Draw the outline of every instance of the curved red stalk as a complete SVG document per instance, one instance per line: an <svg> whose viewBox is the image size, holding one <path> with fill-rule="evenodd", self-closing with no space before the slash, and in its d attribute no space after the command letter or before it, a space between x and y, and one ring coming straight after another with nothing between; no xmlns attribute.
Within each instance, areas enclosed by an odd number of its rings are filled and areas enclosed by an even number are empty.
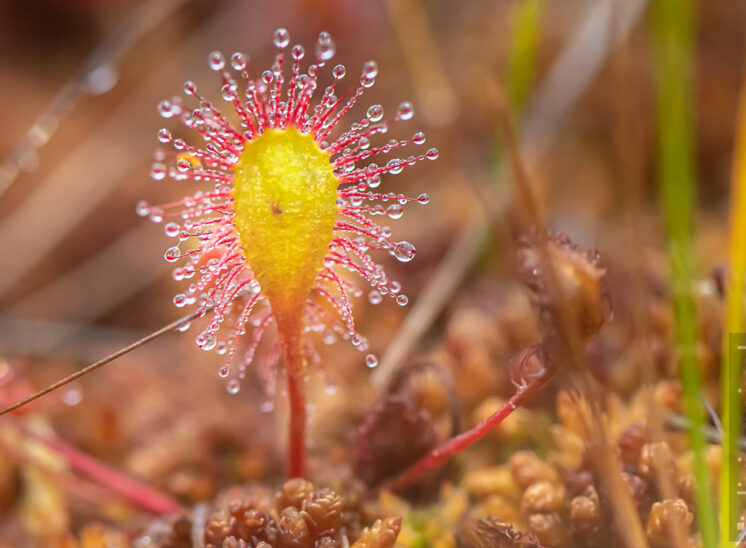
<svg viewBox="0 0 746 548"><path fill-rule="evenodd" d="M402 491L421 478L430 471L439 467L453 456L463 451L473 444L481 439L498 426L521 404L523 400L543 386L552 376L549 372L539 377L533 378L526 386L520 387L510 399L504 403L489 417L485 419L471 429L450 439L433 450L394 478L384 483L380 489L392 491Z"/></svg>

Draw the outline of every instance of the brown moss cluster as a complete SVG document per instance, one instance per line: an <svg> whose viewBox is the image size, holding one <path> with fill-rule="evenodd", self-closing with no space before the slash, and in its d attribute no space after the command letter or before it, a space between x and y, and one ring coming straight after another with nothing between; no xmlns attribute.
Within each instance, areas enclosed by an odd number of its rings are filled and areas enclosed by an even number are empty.
<svg viewBox="0 0 746 548"><path fill-rule="evenodd" d="M695 518L694 481L691 465L692 455L684 434L666 429L657 432L651 425L650 413L663 413L679 391L674 382L667 380L623 402L612 394L607 398L603 418L619 468L621 483L608 482L594 461L593 440L585 427L590 408L584 398L562 391L557 394L557 424L552 425L553 448L546 453L530 450L513 451L505 464L474 468L466 473L461 485L472 498L468 511L475 519L463 519L457 534L459 546L466 548L482 548L476 530L482 531L482 538L489 539L488 530L503 531L495 523L505 523L535 540L544 548L614 548L624 546L624 530L615 509L618 497L629 497L651 548L662 548L701 545ZM707 451L712 473L715 478L720 448L712 445ZM493 546L524 546L519 543L501 544L493 539ZM650 407L649 395L653 395L653 411ZM665 399L657 396L666 391Z"/></svg>
<svg viewBox="0 0 746 548"><path fill-rule="evenodd" d="M393 548L402 523L398 518L378 519L368 527L363 527L358 513L343 501L342 497L330 488L315 489L310 482L300 479L293 479L286 482L275 494L260 488L229 491L219 498L214 507L208 510L196 508L190 516L184 516L167 523L156 524L139 540L139 546L166 548L186 548L195 545L195 540L207 548L335 548L351 546L355 548Z"/></svg>

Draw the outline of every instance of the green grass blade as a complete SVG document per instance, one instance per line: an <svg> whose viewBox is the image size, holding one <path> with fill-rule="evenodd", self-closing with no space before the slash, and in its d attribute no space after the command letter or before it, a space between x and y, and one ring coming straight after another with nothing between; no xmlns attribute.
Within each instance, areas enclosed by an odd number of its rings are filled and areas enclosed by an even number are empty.
<svg viewBox="0 0 746 548"><path fill-rule="evenodd" d="M746 319L744 315L744 281L746 277L746 80L741 85L739 116L736 131L736 144L733 167L730 214L729 269L727 284L725 314L722 347L721 382L722 415L724 434L720 494L720 516L721 548L729 548L737 530L738 502L736 487L738 480L738 448L736 444L742 429L742 398L739 392L743 364L736 358L744 354L731 348L730 334L746 332Z"/></svg>
<svg viewBox="0 0 746 548"><path fill-rule="evenodd" d="M706 442L702 429L704 412L701 400L701 385L695 351L697 340L696 312L691 288L694 271L694 256L692 248L692 239L695 193L695 177L693 136L692 93L693 82L692 71L694 12L692 0L653 0L652 7L657 79L658 153L660 192L664 214L674 297L676 338L680 357L680 367L684 396L684 412L695 427L689 431L690 441L694 456L695 491L699 526L704 548L715 548L717 544L716 522L708 467L705 454Z"/></svg>
<svg viewBox="0 0 746 548"><path fill-rule="evenodd" d="M523 112L534 83L537 53L540 34L541 22L545 0L521 0L515 3L511 15L511 28L512 32L507 62L504 87L510 109L510 115L515 128L519 130ZM497 131L495 137L495 144L492 161L492 168L495 182L505 181L501 174L504 168L502 144Z"/></svg>
<svg viewBox="0 0 746 548"><path fill-rule="evenodd" d="M538 42L544 3L545 0L523 0L515 5L512 15L512 27L513 31L509 55L506 84L506 89L515 120L519 120L522 114L534 79Z"/></svg>

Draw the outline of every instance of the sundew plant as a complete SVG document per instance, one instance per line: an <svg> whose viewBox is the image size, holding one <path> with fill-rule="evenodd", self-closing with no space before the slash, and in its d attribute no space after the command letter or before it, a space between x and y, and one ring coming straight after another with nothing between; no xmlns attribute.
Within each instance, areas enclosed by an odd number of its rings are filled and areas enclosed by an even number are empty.
<svg viewBox="0 0 746 548"><path fill-rule="evenodd" d="M743 14L738 2L675 0L572 3L559 1L213 2L142 0L135 2L40 2L0 5L0 95L8 105L0 142L0 356L0 545L72 547L457 548L724 548L745 543L743 349L746 344L746 91Z"/></svg>
<svg viewBox="0 0 746 548"><path fill-rule="evenodd" d="M430 200L425 193L413 199L397 193L379 191L382 175L398 173L424 159L436 159L439 153L433 147L404 157L400 152L411 145L422 146L426 139L422 132L414 132L410 139L385 139L391 123L410 120L414 114L411 102L401 102L394 116L386 117L382 105L371 105L363 118L347 125L343 120L374 82L379 72L375 61L367 62L352 86L341 89L348 70L341 64L330 66L336 48L329 34L322 31L316 44L314 62L301 69L306 53L302 45L290 46L289 31L280 28L273 34L277 53L270 69L256 74L246 54L234 53L228 64L222 52L210 53L208 66L219 74L223 101L231 104L232 114L224 113L188 80L183 91L197 103L192 109L178 98L163 101L157 106L163 118L176 118L202 137L202 146L190 145L165 127L158 132L160 142L173 145L174 152L160 152L150 174L156 181L168 177L204 184L182 200L158 206L138 203L138 213L156 222L165 222L165 233L179 242L164 253L166 261L179 263L172 276L187 287L172 300L177 307L196 305L201 316L210 314L210 324L195 337L199 348L225 356L218 375L228 379L227 390L236 394L266 329L274 324L280 345L272 361L282 360L286 372L290 411L290 476L304 475L305 400L303 387L306 365L318 359L313 347L315 337L331 343L339 334L362 352L368 351L367 339L356 331L350 300L363 292L343 271L352 272L369 284L368 300L375 305L388 296L404 307L409 299L368 252L382 249L403 263L413 259L417 250L410 242L393 240L391 228L377 224L375 217L402 218L404 206L413 200L425 205ZM367 353L365 363L374 368L378 358ZM322 89L324 80L332 82Z"/></svg>

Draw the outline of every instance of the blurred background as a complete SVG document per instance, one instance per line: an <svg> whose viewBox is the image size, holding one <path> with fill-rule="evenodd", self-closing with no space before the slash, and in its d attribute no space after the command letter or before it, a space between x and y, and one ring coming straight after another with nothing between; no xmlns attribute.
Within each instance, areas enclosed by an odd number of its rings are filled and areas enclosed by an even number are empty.
<svg viewBox="0 0 746 548"><path fill-rule="evenodd" d="M56 322L77 322L133 329L160 325L176 312L162 305L173 289L161 251L166 239L131 213L137 200L160 201L183 192L166 182L154 184L147 175L161 121L155 107L159 100L180 93L183 81L191 78L216 94L217 85L206 65L206 55L214 49L249 52L258 63L270 62L272 29L287 26L295 43L311 43L321 29L333 33L338 49L337 59L351 70L369 58L378 59L383 73L369 99L394 109L400 100L411 99L418 106L416 127L428 131L429 142L443 151L437 167L423 166L396 182L402 191L441 193L448 198L434 203L427 215L437 210L438 222L428 224L429 237L421 240L423 262L437 259L438 251L464 220L475 187L468 180L489 177L496 154L494 113L490 113L490 86L501 86L527 115L526 155L539 150L535 169L551 202L555 225L573 232L585 244L600 245L586 237L601 224L620 221L619 199L634 185L652 199L655 187L655 84L649 19L642 0L542 2L536 20L535 55L527 67L517 67L510 50L517 41L515 2L285 2L268 5L246 2L192 1L112 2L50 0L2 3L2 100L6 108L0 145L4 161L0 173L0 232L5 251L0 277L0 302L7 333L22 319ZM726 205L742 52L740 45L745 8L738 1L716 0L698 5L694 56L697 178L701 205L714 213ZM16 332L2 340L9 352L34 351L52 333L40 327L32 341ZM587 48L566 67L557 67L564 49L583 32L589 33ZM412 219L405 228L415 238L418 223Z"/></svg>
<svg viewBox="0 0 746 548"><path fill-rule="evenodd" d="M376 398L363 387L380 386L401 363L426 355L437 362L486 360L489 382L478 387L456 384L468 412L491 394L510 395L509 381L495 364L537 337L524 296L517 291L512 253L501 231L512 206L501 124L511 122L525 166L544 204L551 229L567 232L582 248L598 248L607 269L618 325L598 351L599 377L624 398L636 392L645 374L618 355L631 334L629 279L644 278L644 288L668 304L664 222L660 198L659 103L665 101L656 44L656 15L647 0L388 0L384 1L244 0L6 0L0 3L0 99L3 129L0 140L0 392L7 404L181 316L170 302L178 288L162 255L169 243L161 228L134 215L136 202L162 203L189 192L184 183L149 179L158 128L176 126L158 117L157 102L181 93L184 80L193 80L210 98L219 96L218 80L206 65L211 50L248 52L257 68L273 62L272 32L287 27L292 41L310 48L321 30L330 32L337 46L336 58L353 76L366 60L377 59L381 74L356 113L377 102L392 112L403 99L415 103L415 119L391 130L396 138L422 129L441 157L385 179L382 189L414 196L426 191L432 199L427 207L414 206L393 227L397 237L417 244L417 260L405 266L382 260L411 298L408 308L356 302L358 322L382 364L371 374L349 344L321 348L328 371L312 380L322 401L315 411L311 451L338 466L348 462L347 431ZM261 378L231 397L216 373L222 358L197 351L192 331L171 333L33 405L46 428L117 469L148 481L188 504L213 497L220 489L240 481L272 482L282 475L282 411L263 415ZM682 83L691 123L691 150L680 150L680 162L691 166L695 190L695 275L714 293L711 272L726 262L729 195L740 86L743 80L746 3L736 0L693 2L693 27L684 58L692 73ZM131 516L96 507L108 494L69 480L31 483L48 496L45 506L20 506L24 458L0 457L0 530L10 539L47 528L74 532L93 517L129 525ZM497 343L481 330L495 322L518 331ZM676 367L659 351L655 379L674 375ZM364 395L354 407L347 399L357 388Z"/></svg>

